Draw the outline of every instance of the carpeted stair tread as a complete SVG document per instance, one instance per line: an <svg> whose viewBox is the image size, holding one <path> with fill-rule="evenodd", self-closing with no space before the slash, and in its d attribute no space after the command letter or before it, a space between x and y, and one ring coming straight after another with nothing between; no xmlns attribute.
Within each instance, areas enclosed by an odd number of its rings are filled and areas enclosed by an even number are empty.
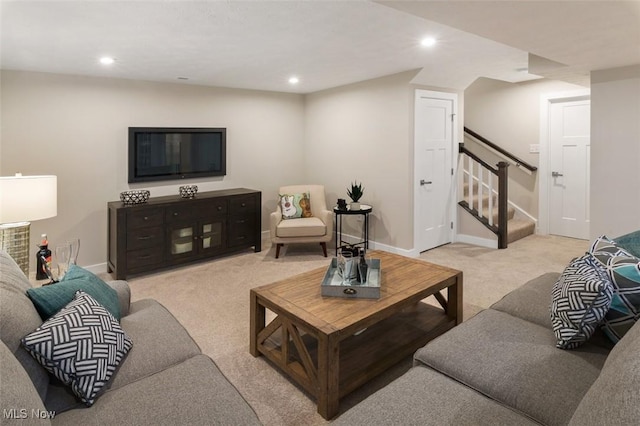
<svg viewBox="0 0 640 426"><path fill-rule="evenodd" d="M507 237L508 243L511 243L534 233L535 231L535 223L532 221L524 219L512 219L507 222L508 239Z"/></svg>

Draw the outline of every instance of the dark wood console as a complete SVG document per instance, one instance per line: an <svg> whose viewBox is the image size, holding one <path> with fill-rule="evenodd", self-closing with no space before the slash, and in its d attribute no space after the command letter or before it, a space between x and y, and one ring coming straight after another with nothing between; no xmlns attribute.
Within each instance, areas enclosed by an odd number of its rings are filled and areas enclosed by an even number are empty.
<svg viewBox="0 0 640 426"><path fill-rule="evenodd" d="M255 252L261 251L261 192L248 189L240 188L199 193L192 199L185 199L177 195L152 198L144 204L126 205L119 201L108 202L108 271L114 273L116 279L125 279L129 276L198 260L220 256L232 252L254 247Z"/></svg>

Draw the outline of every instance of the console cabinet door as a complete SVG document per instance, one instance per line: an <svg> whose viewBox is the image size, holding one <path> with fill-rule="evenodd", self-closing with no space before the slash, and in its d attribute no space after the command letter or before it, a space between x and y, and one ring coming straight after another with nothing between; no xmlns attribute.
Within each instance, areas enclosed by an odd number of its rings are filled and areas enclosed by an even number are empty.
<svg viewBox="0 0 640 426"><path fill-rule="evenodd" d="M199 237L198 248L201 253L208 253L223 250L226 245L225 237L226 233L225 227L226 223L223 218L212 218L209 220L205 220L198 223L199 231Z"/></svg>
<svg viewBox="0 0 640 426"><path fill-rule="evenodd" d="M188 222L176 222L168 225L167 230L168 245L167 247L169 260L175 260L193 257L197 251L197 228L195 224Z"/></svg>

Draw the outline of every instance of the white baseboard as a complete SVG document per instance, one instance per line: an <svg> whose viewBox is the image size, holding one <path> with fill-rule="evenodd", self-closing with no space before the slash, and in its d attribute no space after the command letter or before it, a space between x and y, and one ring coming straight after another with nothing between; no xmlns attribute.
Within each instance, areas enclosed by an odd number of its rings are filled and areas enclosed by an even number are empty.
<svg viewBox="0 0 640 426"><path fill-rule="evenodd" d="M490 239L482 238L475 236L468 235L462 234L458 234L456 237L456 242L458 242L470 244L488 248L497 249L498 247L498 243L497 239L495 240Z"/></svg>
<svg viewBox="0 0 640 426"><path fill-rule="evenodd" d="M413 249L404 249L377 242L370 240L369 243L369 249L374 250L379 250L400 255L407 257L418 257L420 253ZM342 239L347 242L352 243L356 242L361 241L361 237L358 237L347 234L343 234Z"/></svg>
<svg viewBox="0 0 640 426"><path fill-rule="evenodd" d="M93 265L82 266L82 268L97 275L98 274L107 273L107 263L106 262Z"/></svg>

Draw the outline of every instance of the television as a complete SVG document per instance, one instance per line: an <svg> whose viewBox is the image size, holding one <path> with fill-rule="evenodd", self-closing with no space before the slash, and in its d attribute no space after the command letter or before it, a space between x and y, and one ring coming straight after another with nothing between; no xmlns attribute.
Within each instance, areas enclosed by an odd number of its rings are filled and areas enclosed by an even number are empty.
<svg viewBox="0 0 640 426"><path fill-rule="evenodd" d="M129 165L128 170L128 183L220 176L226 175L226 128L153 128L129 127L128 146Z"/></svg>

